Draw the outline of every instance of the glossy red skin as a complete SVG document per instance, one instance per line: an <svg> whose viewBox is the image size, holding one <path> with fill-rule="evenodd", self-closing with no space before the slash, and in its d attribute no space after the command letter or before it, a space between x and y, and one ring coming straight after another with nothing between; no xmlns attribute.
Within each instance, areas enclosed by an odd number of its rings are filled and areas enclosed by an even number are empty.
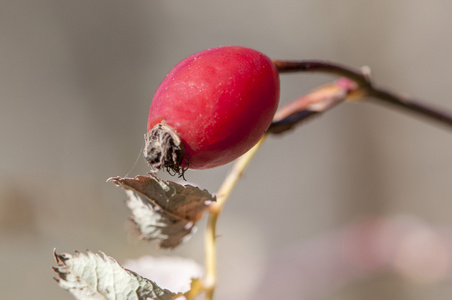
<svg viewBox="0 0 452 300"><path fill-rule="evenodd" d="M273 63L267 56L253 49L235 46L228 46L209 49L197 53L183 60L173 68L158 88L152 100L148 119L147 130L151 130L154 126L162 121L174 129L184 144L186 153L183 165L187 163L187 157L190 169L204 169L216 167L228 163L242 155L258 142L268 128L276 111L279 100L279 75Z"/></svg>

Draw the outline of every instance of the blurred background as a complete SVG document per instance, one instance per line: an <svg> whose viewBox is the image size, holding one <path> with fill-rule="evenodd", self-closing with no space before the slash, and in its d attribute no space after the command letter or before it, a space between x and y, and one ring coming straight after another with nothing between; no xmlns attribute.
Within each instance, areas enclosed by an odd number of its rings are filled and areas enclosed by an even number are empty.
<svg viewBox="0 0 452 300"><path fill-rule="evenodd" d="M113 176L134 176L148 171L141 154L149 105L155 90L168 71L180 60L197 51L221 45L240 45L254 48L276 59L325 59L354 67L369 66L377 84L424 99L428 103L452 111L450 96L450 70L452 66L452 2L445 0L320 1L316 0L245 1L103 0L0 0L0 288L3 299L74 299L54 282L52 249L62 252L102 250L122 263L145 255L187 257L204 264L203 237L205 220L200 222L198 233L187 243L173 251L157 250L154 244L138 241L130 230L124 192L105 180ZM218 224L219 284L215 299L452 299L451 269L452 219L452 133L449 129L388 107L362 102L342 105L282 136L270 138L252 163L227 204ZM335 78L317 74L294 74L281 76L281 105ZM213 192L217 190L231 165L211 170L186 172L187 181Z"/></svg>

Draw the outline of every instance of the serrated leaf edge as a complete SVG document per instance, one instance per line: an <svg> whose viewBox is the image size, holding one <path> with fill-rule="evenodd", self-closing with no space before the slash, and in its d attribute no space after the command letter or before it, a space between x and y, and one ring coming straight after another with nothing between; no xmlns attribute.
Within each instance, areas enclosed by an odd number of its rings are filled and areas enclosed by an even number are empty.
<svg viewBox="0 0 452 300"><path fill-rule="evenodd" d="M58 254L56 251L56 248L54 248L53 253L54 258L58 266L56 267L52 267L53 271L57 273L59 278L54 278L55 281L60 284L60 281L65 281L65 277L63 279L64 273L59 270L60 267L70 268L64 262L72 258L76 258L82 256L94 256L99 258L106 262L110 261L125 271L133 276L139 277L146 281L150 282L152 286L154 286L160 290L165 293L169 293L172 299L178 299L185 295L181 293L176 293L172 292L167 289L162 288L155 282L140 275L135 272L125 268L120 265L113 257L109 256L102 251L98 251L99 255L87 249L85 253L78 251L74 251L74 255L67 253ZM72 256L70 258L64 257L66 255ZM154 300L149 297L145 300ZM80 280L80 276L76 276L78 280Z"/></svg>
<svg viewBox="0 0 452 300"><path fill-rule="evenodd" d="M153 200L148 198L147 196L129 185L127 188L123 182L125 180L139 180L139 177L147 177L143 175L138 175L133 178L126 178L128 177L123 178L119 176L107 178L107 182L112 182L117 186L125 190L130 190L142 196L139 198L144 199L152 203L156 207L172 217L179 220L185 220L190 222L195 224L195 222L187 218L181 217L169 211L158 204ZM163 180L153 174L149 174L150 178L155 178L160 186L161 186L162 181L166 186L169 181ZM213 199L208 201L215 202L216 200L216 196L212 194L205 189L201 190L199 187L191 185L187 185L192 187L197 188L202 191L205 191L212 195ZM205 204L207 208L211 204ZM180 184L173 182L175 184L181 185ZM163 186L162 189L166 189Z"/></svg>

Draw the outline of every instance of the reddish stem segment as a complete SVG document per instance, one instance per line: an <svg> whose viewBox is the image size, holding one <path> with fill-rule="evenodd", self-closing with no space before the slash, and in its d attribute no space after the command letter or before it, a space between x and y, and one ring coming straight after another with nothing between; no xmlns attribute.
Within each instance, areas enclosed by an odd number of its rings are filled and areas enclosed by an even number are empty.
<svg viewBox="0 0 452 300"><path fill-rule="evenodd" d="M436 121L447 126L452 127L452 114L429 106L410 98L402 96L381 88L375 87L370 79L370 73L363 70L358 70L330 62L318 61L294 61L272 60L280 73L303 72L320 72L343 76L348 78L354 81L365 95L381 101L395 105L408 111L416 113L420 115ZM294 119L301 121L312 115L312 113L306 112L298 112L298 117L294 114L290 116L291 120L286 120L291 123L298 122ZM277 122L283 122L281 120Z"/></svg>

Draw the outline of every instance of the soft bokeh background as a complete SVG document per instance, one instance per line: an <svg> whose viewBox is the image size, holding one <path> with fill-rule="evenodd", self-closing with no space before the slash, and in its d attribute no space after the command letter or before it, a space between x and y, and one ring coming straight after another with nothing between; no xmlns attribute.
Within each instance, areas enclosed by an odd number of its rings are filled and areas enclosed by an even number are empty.
<svg viewBox="0 0 452 300"><path fill-rule="evenodd" d="M0 0L0 289L3 299L73 299L70 294L60 289L54 281L52 251L102 250L120 262L146 254L190 257L203 264L203 220L195 237L176 251L159 251L151 244L137 241L129 232L123 191L104 181L110 176L146 174L147 169L142 157L135 162L141 151L148 110L153 93L171 67L186 56L206 48L230 44L252 47L278 59L326 59L357 67L369 65L376 83L425 99L432 104L452 110L450 98L450 70L452 66L452 2L447 0L320 1L316 0L242 1L108 0ZM337 230L364 215L392 216L407 215L440 227L452 227L452 136L450 130L382 106L363 103L343 105L284 136L270 139L252 163L227 205L219 223L219 286L216 299L253 299L270 259L287 248ZM452 287L449 278L421 283L390 273L371 276L335 290L323 285L321 299L451 299ZM334 78L316 74L282 75L282 104ZM231 165L212 170L187 172L187 180L213 192L218 188ZM299 299L297 293L284 299Z"/></svg>

